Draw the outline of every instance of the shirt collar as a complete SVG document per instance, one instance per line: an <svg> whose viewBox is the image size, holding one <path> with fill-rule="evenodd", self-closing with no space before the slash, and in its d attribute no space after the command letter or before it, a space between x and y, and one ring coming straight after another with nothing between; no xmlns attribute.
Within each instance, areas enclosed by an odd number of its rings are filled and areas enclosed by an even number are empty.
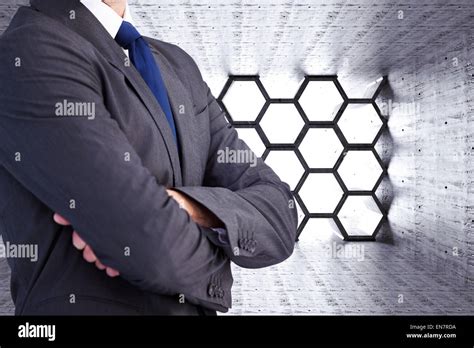
<svg viewBox="0 0 474 348"><path fill-rule="evenodd" d="M127 1L125 13L123 18L118 15L113 9L104 3L100 0L81 0L81 2L99 21L111 36L114 40L124 20L133 25L133 19L132 19L128 3Z"/></svg>

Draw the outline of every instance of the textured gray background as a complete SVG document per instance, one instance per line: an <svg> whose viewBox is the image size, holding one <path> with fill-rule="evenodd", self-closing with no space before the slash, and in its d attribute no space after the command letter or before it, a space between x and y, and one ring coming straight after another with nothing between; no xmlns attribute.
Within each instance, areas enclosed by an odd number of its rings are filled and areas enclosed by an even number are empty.
<svg viewBox="0 0 474 348"><path fill-rule="evenodd" d="M364 261L329 257L326 252L334 241L323 230L316 228L306 230L291 259L281 265L263 270L235 270L234 307L230 314L333 314L474 313L473 284L474 280L473 149L474 42L473 38L474 6L472 0L429 0L279 1L275 0L249 1L184 1L130 0L136 21L143 33L181 45L194 57L215 94L219 92L229 74L259 74L272 97L286 97L294 95L304 74L337 74L350 97L362 97L366 84L382 75L388 75L390 83L378 100L381 106L389 100L397 106L389 113L389 132L380 141L378 149L389 168L389 175L376 194L389 208L389 220L383 229L377 243L364 243ZM0 315L13 312L8 290L8 269L4 260L0 260ZM25 1L5 0L0 5L0 33L6 27L17 6Z"/></svg>

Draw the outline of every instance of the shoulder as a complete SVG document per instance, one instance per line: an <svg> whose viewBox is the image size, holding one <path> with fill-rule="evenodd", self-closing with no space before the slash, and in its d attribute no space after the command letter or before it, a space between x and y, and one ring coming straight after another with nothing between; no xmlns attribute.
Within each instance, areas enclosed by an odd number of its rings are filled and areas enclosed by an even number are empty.
<svg viewBox="0 0 474 348"><path fill-rule="evenodd" d="M5 58L10 59L12 54L23 57L30 56L36 59L51 59L63 55L74 55L80 59L88 55L93 54L92 45L79 35L61 23L43 14L28 7L20 7L5 31L0 37L0 59Z"/></svg>
<svg viewBox="0 0 474 348"><path fill-rule="evenodd" d="M19 10L4 33L0 38L0 81L5 82L0 84L0 95L13 86L20 90L40 85L40 81L46 83L57 82L59 78L70 81L80 81L84 85L95 86L99 84L96 51L91 43L61 23L29 8L25 7Z"/></svg>
<svg viewBox="0 0 474 348"><path fill-rule="evenodd" d="M166 58L167 60L173 67L177 73L185 74L188 78L191 77L202 79L201 74L197 65L195 61L185 50L178 46L167 42L146 37L146 39L150 45Z"/></svg>

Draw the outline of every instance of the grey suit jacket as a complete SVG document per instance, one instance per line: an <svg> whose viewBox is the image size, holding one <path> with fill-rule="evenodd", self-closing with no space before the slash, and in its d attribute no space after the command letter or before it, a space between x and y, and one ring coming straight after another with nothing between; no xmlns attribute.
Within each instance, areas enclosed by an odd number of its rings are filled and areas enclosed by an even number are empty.
<svg viewBox="0 0 474 348"><path fill-rule="evenodd" d="M178 131L179 152L164 114L150 90L134 67L126 63L126 55L90 12L77 0L31 0L31 6L20 8L0 41L0 200L1 232L5 241L18 244L36 244L39 248L38 262L17 258L8 260L12 269L12 292L17 314L208 314L227 310L231 305L231 261L243 267L258 268L279 263L291 255L296 235L296 213L289 188L259 158L257 166L217 162L218 150L248 150L247 144L240 140L202 78L194 61L181 48L164 42L148 39L167 87ZM208 207L225 225L230 245L222 245L213 231L197 226L166 192L172 186ZM112 279L86 262L71 243L71 227L63 227L52 222L53 211L63 215L93 249L103 263L118 270L122 276Z"/></svg>

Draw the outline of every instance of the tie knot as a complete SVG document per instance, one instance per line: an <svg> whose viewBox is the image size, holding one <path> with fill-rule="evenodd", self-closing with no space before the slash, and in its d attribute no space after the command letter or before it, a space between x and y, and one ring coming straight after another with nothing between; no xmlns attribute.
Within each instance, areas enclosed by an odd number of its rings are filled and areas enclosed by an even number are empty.
<svg viewBox="0 0 474 348"><path fill-rule="evenodd" d="M141 37L141 35L137 30L131 23L124 21L123 22L115 39L118 44L124 49L128 49L131 44L136 40Z"/></svg>

